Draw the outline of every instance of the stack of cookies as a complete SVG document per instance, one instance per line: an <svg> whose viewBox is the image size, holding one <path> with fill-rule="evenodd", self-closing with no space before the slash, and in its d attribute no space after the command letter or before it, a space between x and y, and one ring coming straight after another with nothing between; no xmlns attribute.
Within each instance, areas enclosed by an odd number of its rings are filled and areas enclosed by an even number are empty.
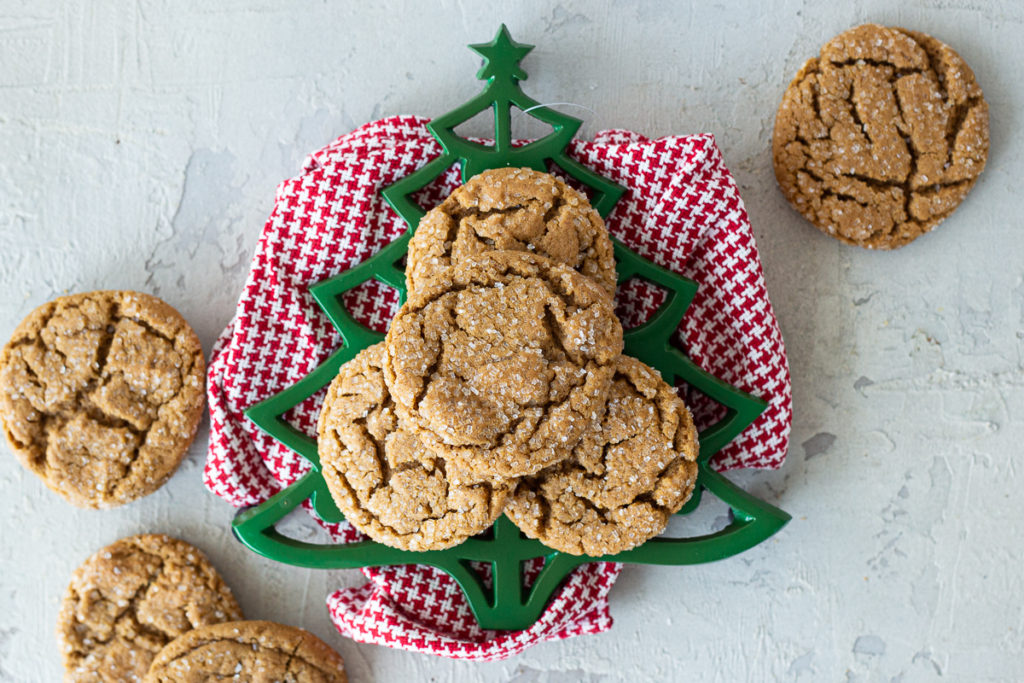
<svg viewBox="0 0 1024 683"><path fill-rule="evenodd" d="M343 659L323 641L300 628L264 621L245 621L235 597L203 552L186 542L160 534L145 534L123 538L93 554L75 571L62 603L57 630L65 668L65 683L106 683L134 681L149 683L180 683L217 680L248 681L303 681L326 683L347 683Z"/></svg>
<svg viewBox="0 0 1024 683"><path fill-rule="evenodd" d="M692 493L696 478L697 437L691 416L674 389L642 362L623 355L622 327L613 310L616 275L611 241L602 221L583 195L551 175L526 169L506 168L483 172L458 189L423 218L409 245L406 273L409 299L393 320L385 341L366 349L343 367L329 388L317 427L323 474L339 508L354 526L381 543L413 551L449 548L488 528L503 511L524 533L561 552L597 556L622 552L659 534Z"/></svg>

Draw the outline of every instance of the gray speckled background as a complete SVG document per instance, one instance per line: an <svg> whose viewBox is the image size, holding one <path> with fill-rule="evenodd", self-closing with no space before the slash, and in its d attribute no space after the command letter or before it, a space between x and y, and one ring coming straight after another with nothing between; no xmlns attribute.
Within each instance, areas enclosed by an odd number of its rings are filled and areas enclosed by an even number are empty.
<svg viewBox="0 0 1024 683"><path fill-rule="evenodd" d="M58 681L61 669L52 632L60 598L72 569L99 546L130 533L153 529L185 537L210 553L250 615L308 626L344 653L353 681L849 680L1024 680L1024 496L1020 460L1024 438L1024 236L1021 213L1023 6L1010 0L690 3L524 2L498 16L494 3L446 2L429 11L418 4L255 1L0 2L0 331L4 336L34 307L64 292L128 287L153 292L183 311L208 347L229 318L278 181L295 173L305 153L371 119L392 113L438 114L476 92L474 56L463 45L488 39L503 19L517 39L539 45L526 60L527 91L542 101L568 101L591 107L583 134L607 127L628 127L649 135L709 131L715 134L749 209L792 367L796 415L789 459L781 471L738 473L734 480L793 513L794 521L770 542L728 562L692 568L627 567L611 594L615 626L610 633L543 645L505 663L467 664L351 643L333 632L322 600L331 588L363 581L357 572L315 572L277 565L243 551L227 531L233 509L203 489L200 477L208 430L205 424L182 470L156 495L115 511L89 512L71 508L0 452L0 680ZM769 141L775 108L789 79L826 38L869 19L923 30L949 42L972 64L991 107L992 151L987 170L963 206L934 233L895 253L872 253L840 245L812 229L785 204L772 179Z"/></svg>

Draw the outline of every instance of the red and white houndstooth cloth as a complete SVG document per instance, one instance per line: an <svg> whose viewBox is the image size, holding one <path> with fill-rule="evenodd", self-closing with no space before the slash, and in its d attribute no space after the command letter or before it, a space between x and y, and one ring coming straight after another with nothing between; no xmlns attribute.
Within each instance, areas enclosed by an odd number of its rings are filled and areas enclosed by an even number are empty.
<svg viewBox="0 0 1024 683"><path fill-rule="evenodd" d="M212 430L203 481L211 491L238 507L259 504L306 472L309 464L244 419L243 410L297 382L340 345L340 338L308 293L308 287L360 263L406 230L403 221L380 197L378 190L411 173L442 153L420 117L400 116L369 123L309 156L300 175L279 185L273 210L264 228L233 320L215 344L207 378ZM770 402L767 409L747 430L713 458L717 469L780 466L786 453L791 420L791 388L783 341L765 289L759 258L742 200L711 135L675 136L652 140L626 130L600 132L592 142L573 140L568 151L573 158L628 189L606 221L610 232L644 257L699 282L700 288L678 331L678 339L694 362L712 374ZM517 632L484 631L478 627L456 583L441 571L419 565L364 569L367 585L337 591L328 598L329 613L340 632L356 640L462 659L493 660L513 655L538 642L603 631L611 626L606 596L621 567L615 563L593 563L576 569L532 628ZM357 320L382 332L398 309L395 291L372 282L346 294L346 306ZM663 293L637 281L620 287L616 309L627 328L644 320L663 301ZM422 206L432 207L459 184L458 168L451 169L416 197ZM314 435L322 392L285 416L296 426ZM688 399L699 427L721 414L720 407L699 395ZM328 528L337 540L352 540L357 535L345 523Z"/></svg>

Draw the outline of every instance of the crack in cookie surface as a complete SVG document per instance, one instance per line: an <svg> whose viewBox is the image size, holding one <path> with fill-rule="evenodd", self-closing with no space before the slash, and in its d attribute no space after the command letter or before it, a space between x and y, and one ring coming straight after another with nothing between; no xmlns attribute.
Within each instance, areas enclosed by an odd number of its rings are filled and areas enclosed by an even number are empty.
<svg viewBox="0 0 1024 683"><path fill-rule="evenodd" d="M500 516L513 482L476 477L459 470L429 448L400 420L382 374L386 348L381 342L360 352L355 358L344 366L329 387L318 423L318 448L325 480L338 507L352 525L378 542L408 550L437 550L451 547L485 530Z"/></svg>
<svg viewBox="0 0 1024 683"><path fill-rule="evenodd" d="M501 168L483 172L452 192L447 199L424 216L409 243L406 275L409 292L418 289L447 268L486 251L495 250L529 251L566 265L595 280L611 294L615 293L616 275L612 245L603 221L583 195L554 176L526 168Z"/></svg>
<svg viewBox="0 0 1024 683"><path fill-rule="evenodd" d="M228 680L240 683L262 683L266 681L281 681L299 683L348 683L341 656L320 639L301 629L267 621L233 621L199 628L182 635L164 648L153 662L145 683L200 683L212 680Z"/></svg>
<svg viewBox="0 0 1024 683"><path fill-rule="evenodd" d="M199 339L177 312L157 298L135 292L101 291L64 297L37 308L21 323L0 356L0 414L8 441L20 461L70 502L83 507L113 507L155 491L174 471L190 444L202 413L204 364Z"/></svg>
<svg viewBox="0 0 1024 683"><path fill-rule="evenodd" d="M531 473L567 457L589 423L600 419L613 364L622 348L622 330L605 290L569 267L526 252L487 252L446 271L413 294L393 322L386 340L385 378L399 414L428 447L454 463L481 476L515 477Z"/></svg>
<svg viewBox="0 0 1024 683"><path fill-rule="evenodd" d="M657 372L635 359L623 355L618 359L603 420L584 435L569 459L522 479L506 509L506 515L525 533L550 547L567 553L597 556L617 553L636 546L664 531L670 517L689 499L696 481L698 448L696 430L686 407L673 388L661 380Z"/></svg>
<svg viewBox="0 0 1024 683"><path fill-rule="evenodd" d="M842 33L824 46L819 57L808 60L787 89L777 116L773 137L774 167L780 189L793 206L820 230L850 244L885 249L900 247L935 227L960 204L985 166L989 143L987 104L969 66L951 49L936 39L920 33L868 24Z"/></svg>
<svg viewBox="0 0 1024 683"><path fill-rule="evenodd" d="M57 628L68 681L83 683L142 680L153 658L170 641L195 627L240 619L242 614L232 594L201 551L182 541L161 535L140 535L119 540L94 554L74 572L63 602Z"/></svg>

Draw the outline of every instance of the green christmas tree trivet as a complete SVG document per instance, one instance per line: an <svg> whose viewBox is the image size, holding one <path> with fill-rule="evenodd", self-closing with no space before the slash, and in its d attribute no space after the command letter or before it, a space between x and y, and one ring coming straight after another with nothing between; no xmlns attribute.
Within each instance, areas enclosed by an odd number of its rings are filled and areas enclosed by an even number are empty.
<svg viewBox="0 0 1024 683"><path fill-rule="evenodd" d="M446 551L406 552L369 540L343 544L316 544L287 538L274 525L308 498L320 519L331 524L343 520L321 476L316 440L290 425L282 416L331 382L342 365L366 347L383 339L383 335L358 323L343 306L342 295L372 279L396 289L404 302L405 278L398 266L411 235L425 211L409 197L458 163L464 180L490 168L514 166L546 171L553 165L591 190L593 207L606 218L625 189L572 160L565 151L582 121L546 108L522 92L519 82L527 77L518 63L533 47L515 42L503 25L492 42L469 46L485 59L477 77L487 82L482 93L427 125L444 150L442 154L415 172L381 191L384 197L409 226L406 232L365 262L309 288L312 296L342 337L342 346L317 368L294 385L247 410L246 416L271 436L310 462L310 472L260 505L238 512L233 523L234 534L254 552L291 565L320 568L352 568L408 564L428 564L449 573L459 585L482 629L523 629L533 624L569 573L584 562L602 561L671 565L699 564L725 558L755 546L779 530L790 518L786 513L747 494L709 467L710 458L754 421L766 407L764 402L704 372L670 341L696 292L697 283L657 266L616 241L615 250L620 283L639 277L667 291L665 301L647 322L625 333L625 352L658 369L669 384L683 382L726 407L726 416L700 433L697 488L680 515L692 513L705 490L729 506L733 518L728 526L711 534L682 538L657 537L630 551L603 557L574 556L558 552L524 536L504 515L486 532ZM513 144L510 121L513 106L552 126L551 134L525 144ZM455 127L489 108L494 112L494 143L486 144L458 137ZM523 569L528 561L544 557L542 570L530 586L524 586ZM492 575L486 578L472 568L473 561L488 564Z"/></svg>

